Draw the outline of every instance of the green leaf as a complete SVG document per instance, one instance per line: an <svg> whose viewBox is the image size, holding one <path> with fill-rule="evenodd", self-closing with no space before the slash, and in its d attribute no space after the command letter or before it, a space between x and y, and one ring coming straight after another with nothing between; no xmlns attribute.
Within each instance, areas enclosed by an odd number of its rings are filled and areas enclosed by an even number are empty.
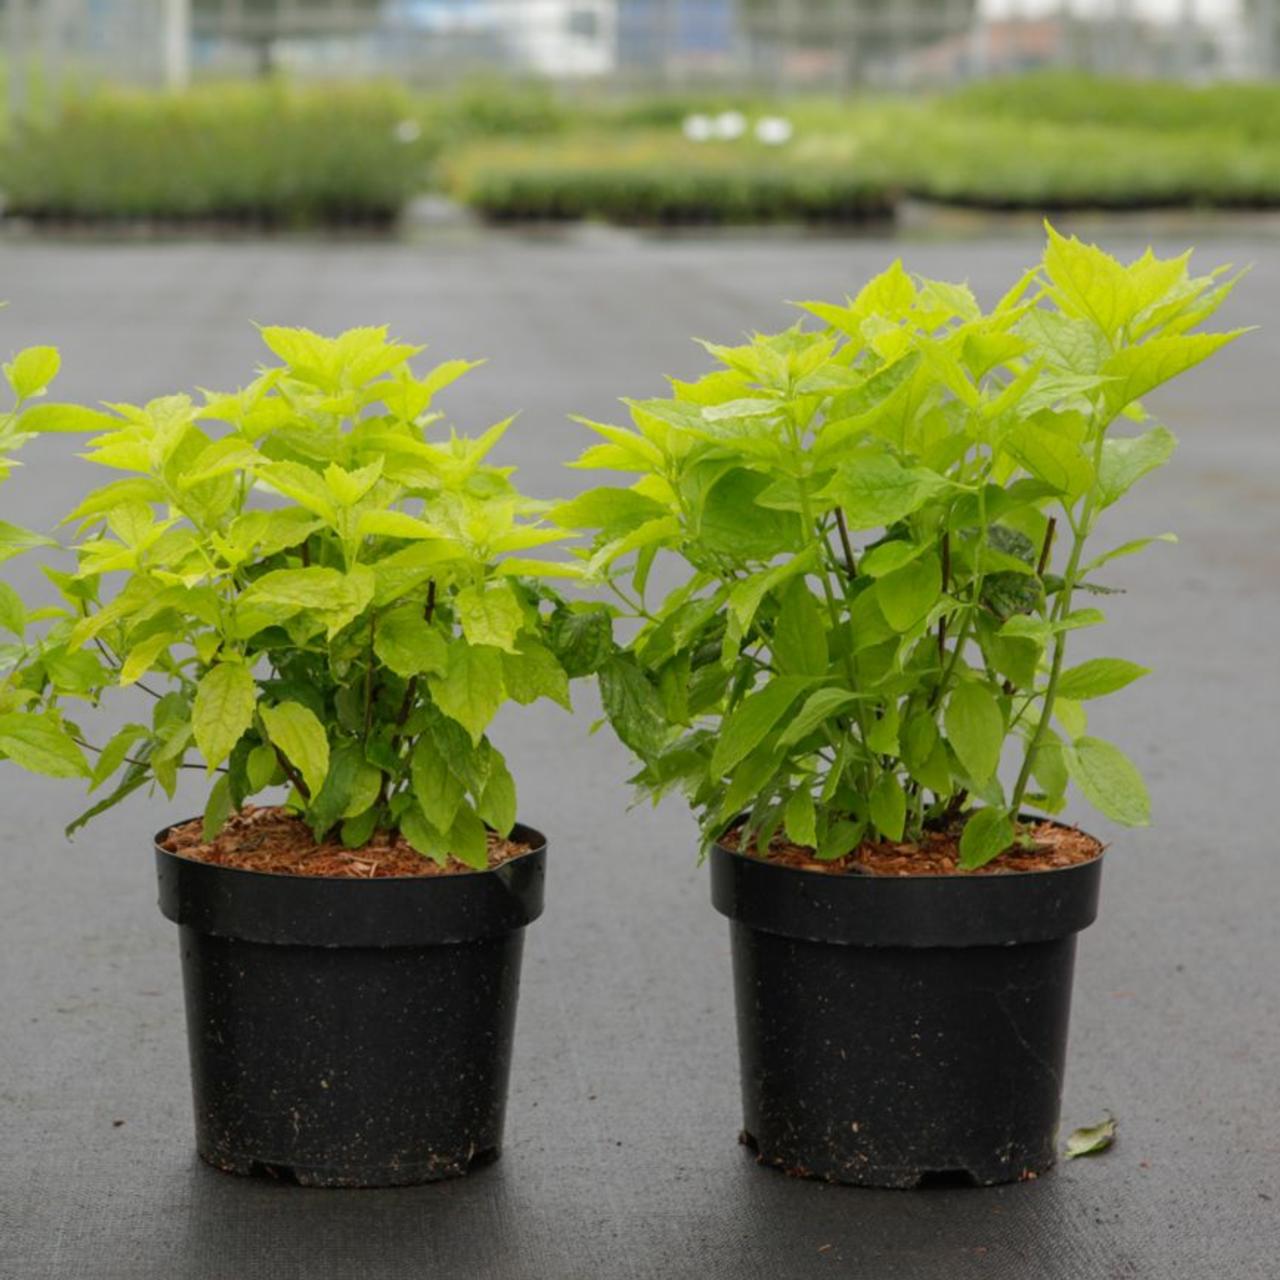
<svg viewBox="0 0 1280 1280"><path fill-rule="evenodd" d="M454 603L462 629L469 642L474 645L491 645L508 653L514 653L516 637L524 622L522 610L511 589L504 582L481 587L467 586L457 593Z"/></svg>
<svg viewBox="0 0 1280 1280"><path fill-rule="evenodd" d="M871 820L884 839L891 841L900 841L904 833L906 810L906 797L898 778L892 772L883 772L876 780L868 797L868 803Z"/></svg>
<svg viewBox="0 0 1280 1280"><path fill-rule="evenodd" d="M109 414L78 405L42 402L24 409L20 419L21 430L33 433L99 433L113 431L121 426L121 420Z"/></svg>
<svg viewBox="0 0 1280 1280"><path fill-rule="evenodd" d="M330 759L329 742L323 725L310 709L297 702L288 701L274 707L265 707L259 712L271 741L300 773L312 796L319 796L329 771Z"/></svg>
<svg viewBox="0 0 1280 1280"><path fill-rule="evenodd" d="M858 700L859 696L845 689L827 687L816 691L808 697L797 714L791 718L778 740L778 747L786 747L800 741L816 728Z"/></svg>
<svg viewBox="0 0 1280 1280"><path fill-rule="evenodd" d="M1107 1150L1113 1145L1117 1131L1117 1123L1114 1118L1108 1117L1095 1125L1079 1128L1072 1132L1067 1141L1065 1148L1065 1157L1071 1159L1099 1154Z"/></svg>
<svg viewBox="0 0 1280 1280"><path fill-rule="evenodd" d="M414 796L423 815L437 831L448 832L464 798L464 785L452 772L444 755L429 735L423 735L415 745L411 765L411 774Z"/></svg>
<svg viewBox="0 0 1280 1280"><path fill-rule="evenodd" d="M880 452L867 452L841 465L833 479L818 496L842 508L848 529L865 530L893 524L918 510L934 496L948 487L948 482L935 472L922 468L905 468L888 455Z"/></svg>
<svg viewBox="0 0 1280 1280"><path fill-rule="evenodd" d="M1084 567L1081 574L1086 575L1115 559L1138 553L1154 542L1177 543L1177 537L1171 533L1141 538L1128 541L1095 558Z"/></svg>
<svg viewBox="0 0 1280 1280"><path fill-rule="evenodd" d="M962 869L975 870L985 865L1011 846L1015 837L1014 827L1008 815L1002 810L988 807L977 810L966 821L961 837L959 864Z"/></svg>
<svg viewBox="0 0 1280 1280"><path fill-rule="evenodd" d="M597 672L613 651L612 620L608 611L600 605L578 610L558 610L552 617L547 630L547 643L570 678L578 678Z"/></svg>
<svg viewBox="0 0 1280 1280"><path fill-rule="evenodd" d="M52 547L57 545L54 541L46 537L35 534L0 520L0 563L29 550L45 547Z"/></svg>
<svg viewBox="0 0 1280 1280"><path fill-rule="evenodd" d="M791 580L782 598L771 645L774 658L779 670L787 675L820 676L826 673L830 662L824 616L803 577Z"/></svg>
<svg viewBox="0 0 1280 1280"><path fill-rule="evenodd" d="M917 558L928 549L926 544L899 540L893 540L874 547L863 556L857 567L862 575L875 579L892 573Z"/></svg>
<svg viewBox="0 0 1280 1280"><path fill-rule="evenodd" d="M633 490L606 486L593 489L553 508L548 517L553 524L568 529L600 530L607 538L615 537L651 520L670 514L662 504Z"/></svg>
<svg viewBox="0 0 1280 1280"><path fill-rule="evenodd" d="M1062 673L1056 690L1060 696L1076 701L1082 701L1107 695L1120 689L1149 673L1149 669L1127 660L1099 658L1086 661Z"/></svg>
<svg viewBox="0 0 1280 1280"><path fill-rule="evenodd" d="M925 617L937 601L942 591L941 565L937 557L931 554L905 564L880 578L875 587L880 608L889 624L899 633L904 633Z"/></svg>
<svg viewBox="0 0 1280 1280"><path fill-rule="evenodd" d="M25 606L15 590L6 583L0 581L0 626L20 638L25 634L27 618Z"/></svg>
<svg viewBox="0 0 1280 1280"><path fill-rule="evenodd" d="M404 812L399 821L401 832L415 850L441 865L446 864L450 850L448 837L440 832L427 820L415 804Z"/></svg>
<svg viewBox="0 0 1280 1280"><path fill-rule="evenodd" d="M330 638L360 614L372 600L376 581L372 571L361 567L347 574L334 569L319 567L272 571L253 582L241 598L241 608L262 604L276 606L285 611L284 617L303 610L314 611L324 619Z"/></svg>
<svg viewBox="0 0 1280 1280"><path fill-rule="evenodd" d="M231 814L233 806L229 778L227 774L221 774L212 787L204 810L202 835L205 841L213 841L220 832Z"/></svg>
<svg viewBox="0 0 1280 1280"><path fill-rule="evenodd" d="M88 778L92 772L79 747L63 727L49 715L12 712L0 716L0 752L28 771L58 778Z"/></svg>
<svg viewBox="0 0 1280 1280"><path fill-rule="evenodd" d="M566 709L571 710L568 676L554 654L542 644L525 637L520 640L518 649L513 653L504 653L502 658L503 674L507 695L521 705L528 705L540 697L547 697Z"/></svg>
<svg viewBox="0 0 1280 1280"><path fill-rule="evenodd" d="M448 834L450 852L462 863L476 870L485 870L488 865L488 836L481 818L469 805L461 805Z"/></svg>
<svg viewBox="0 0 1280 1280"><path fill-rule="evenodd" d="M1094 481L1093 465L1077 441L1045 425L1038 419L1030 419L1018 424L1004 439L1005 451L1032 475L1069 499L1075 499L1088 490Z"/></svg>
<svg viewBox="0 0 1280 1280"><path fill-rule="evenodd" d="M758 500L771 483L769 477L740 468L735 468L716 479L703 499L697 526L698 537L712 553L743 561L772 560L777 554L797 551L800 538L800 519L794 512L764 506Z"/></svg>
<svg viewBox="0 0 1280 1280"><path fill-rule="evenodd" d="M24 400L41 393L56 376L60 367L60 357L57 349L50 346L35 346L19 352L12 361L4 365L4 373L18 400Z"/></svg>
<svg viewBox="0 0 1280 1280"><path fill-rule="evenodd" d="M268 745L260 744L251 750L246 761L246 779L248 786L248 795L256 794L274 783L280 772L278 761L274 749Z"/></svg>
<svg viewBox="0 0 1280 1280"><path fill-rule="evenodd" d="M817 561L816 548L811 548L805 552L790 558L780 564L753 574L735 584L729 594L727 602L729 610L736 621L740 632L745 634L750 625L761 602L770 591L786 582L797 574L808 572Z"/></svg>
<svg viewBox="0 0 1280 1280"><path fill-rule="evenodd" d="M718 777L726 774L760 744L794 702L797 696L813 682L809 678L794 676L781 676L775 678L762 688L748 695L732 714L724 721L711 760L711 772Z"/></svg>
<svg viewBox="0 0 1280 1280"><path fill-rule="evenodd" d="M812 791L807 786L803 786L790 796L784 810L784 823L787 836L796 845L802 848L811 849L817 845L816 814Z"/></svg>
<svg viewBox="0 0 1280 1280"><path fill-rule="evenodd" d="M1114 503L1140 478L1163 465L1172 457L1177 445L1175 437L1165 427L1157 427L1137 437L1109 437L1103 443L1098 478L1099 507L1104 508Z"/></svg>
<svg viewBox="0 0 1280 1280"><path fill-rule="evenodd" d="M457 638L449 645L446 672L442 675L430 675L428 679L432 694L437 704L445 714L468 730L473 742L477 744L502 703L505 691L501 650L487 645L478 646Z"/></svg>
<svg viewBox="0 0 1280 1280"><path fill-rule="evenodd" d="M447 669L448 647L444 637L424 620L420 609L416 605L393 612L380 619L375 633L374 648L377 657L396 674L406 679L421 674L442 674Z"/></svg>
<svg viewBox="0 0 1280 1280"><path fill-rule="evenodd" d="M307 807L306 819L316 840L323 840L349 810L356 781L365 767L363 753L357 745L348 742L332 753L323 785L318 793L314 793Z"/></svg>
<svg viewBox="0 0 1280 1280"><path fill-rule="evenodd" d="M257 699L256 684L248 667L240 662L222 662L212 667L202 678L196 692L192 714L192 727L197 745L210 771L224 762L252 722Z"/></svg>
<svg viewBox="0 0 1280 1280"><path fill-rule="evenodd" d="M491 754L489 775L477 807L480 818L502 837L508 837L517 818L517 794L514 780L504 760L499 753L494 750Z"/></svg>
<svg viewBox="0 0 1280 1280"><path fill-rule="evenodd" d="M1108 411L1113 416L1157 387L1195 366L1243 334L1245 329L1221 333L1184 335L1161 335L1120 349L1103 364L1102 372L1111 378L1104 391Z"/></svg>
<svg viewBox="0 0 1280 1280"><path fill-rule="evenodd" d="M968 682L957 687L950 695L944 717L947 738L965 770L976 783L981 784L993 778L999 765L1005 730L1004 718L996 698L984 684Z"/></svg>
<svg viewBox="0 0 1280 1280"><path fill-rule="evenodd" d="M622 657L609 658L599 671L599 683L604 709L615 732L623 743L643 759L659 754L668 742L669 730L660 695L633 661Z"/></svg>
<svg viewBox="0 0 1280 1280"><path fill-rule="evenodd" d="M1105 816L1123 825L1134 827L1147 826L1150 820L1150 800L1142 777L1129 759L1115 746L1102 740L1086 736L1078 739L1064 751L1068 772L1088 801Z"/></svg>

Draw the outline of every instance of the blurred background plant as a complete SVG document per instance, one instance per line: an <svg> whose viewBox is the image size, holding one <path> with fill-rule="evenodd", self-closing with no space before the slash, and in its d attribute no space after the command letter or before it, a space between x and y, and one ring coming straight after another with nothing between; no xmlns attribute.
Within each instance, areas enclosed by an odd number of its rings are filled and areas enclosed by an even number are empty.
<svg viewBox="0 0 1280 1280"><path fill-rule="evenodd" d="M0 187L7 215L47 219L215 220L277 226L389 222L419 194L441 192L496 220L593 218L638 224L851 221L890 215L905 198L998 209L1274 207L1280 197L1280 6L1280 0L913 0L891 6L860 0L565 0L536 5L486 0L0 0L5 108L0 126Z"/></svg>

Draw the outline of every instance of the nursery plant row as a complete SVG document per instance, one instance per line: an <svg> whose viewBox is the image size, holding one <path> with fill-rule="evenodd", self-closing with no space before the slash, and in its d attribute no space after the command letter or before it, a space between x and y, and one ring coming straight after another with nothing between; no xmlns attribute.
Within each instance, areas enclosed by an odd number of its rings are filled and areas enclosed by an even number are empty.
<svg viewBox="0 0 1280 1280"><path fill-rule="evenodd" d="M392 85L209 85L178 96L119 90L99 92L9 127L0 158L0 186L8 215L35 219L205 221L294 226L390 222L416 193L441 188L493 220L595 219L637 224L847 222L891 216L904 197L999 209L1132 208L1160 206L1275 207L1280 201L1280 90L1273 86L1227 85L1205 88L1064 76L1035 76L973 87L940 99L800 100L780 104L725 97L558 101L548 89L479 82L449 96L416 94ZM690 117L716 121L727 115L743 122L723 136L682 131ZM763 119L786 121L772 143L749 126Z"/></svg>
<svg viewBox="0 0 1280 1280"><path fill-rule="evenodd" d="M532 824L490 725L506 703L570 705L574 682L597 681L609 725L636 757L642 795L683 794L698 818L688 846L709 860L713 905L732 922L747 1140L763 1164L840 1182L912 1187L942 1172L986 1184L1033 1176L1053 1165L1076 935L1096 914L1103 845L1062 818L1070 791L1118 825L1146 825L1151 807L1139 772L1120 747L1089 731L1089 705L1147 675L1136 654L1067 660L1078 633L1103 625L1110 564L1172 535L1113 540L1109 511L1174 452L1174 437L1143 410L1142 399L1239 336L1200 330L1238 283L1226 269L1192 275L1187 256L1122 261L1050 229L1043 257L985 311L965 285L915 277L896 262L844 300L804 302L793 328L707 349L709 371L658 399L624 400L624 423L582 422L593 441L572 465L605 481L561 501L528 498L498 459L507 421L471 437L445 426L435 402L474 362L456 358L419 373L420 349L368 327L326 338L304 329L264 328L270 359L242 389L87 408L48 400L60 359L52 347L23 349L4 367L16 404L0 421L4 452L43 432L82 436L81 457L109 474L61 522L67 543L0 523L0 556L41 549L57 603L33 607L0 584L0 763L86 784L93 798L72 830L143 789L155 798L161 909L182 928L198 1150L218 1168L324 1185L376 1185L454 1177L499 1153L524 930L542 911L550 843ZM183 768L208 780L202 816L167 813Z"/></svg>

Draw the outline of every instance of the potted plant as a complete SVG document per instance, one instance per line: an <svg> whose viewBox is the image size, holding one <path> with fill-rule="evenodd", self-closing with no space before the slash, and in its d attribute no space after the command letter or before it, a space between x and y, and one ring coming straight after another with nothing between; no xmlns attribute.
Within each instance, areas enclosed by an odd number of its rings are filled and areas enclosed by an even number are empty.
<svg viewBox="0 0 1280 1280"><path fill-rule="evenodd" d="M566 570L522 553L561 536L488 458L507 422L474 439L439 432L433 397L473 365L454 359L419 377L410 364L421 349L389 340L383 329L356 329L330 339L299 329L264 328L261 335L278 360L237 393L165 396L140 407L31 406L16 419L23 430L92 431L85 458L119 474L66 517L77 534L75 569L50 572L63 600L23 642L5 686L0 750L23 767L84 778L105 793L71 829L146 786L173 797L180 769L198 769L210 782L203 818L166 828L154 840L162 911L180 925L199 1152L217 1168L327 1186L389 1185L456 1176L499 1153L524 929L542 911L546 840L517 821L515 782L485 730L501 706L546 697L567 706L573 617L541 579ZM150 705L104 740L99 728L122 686ZM250 798L283 785L287 799L254 807Z"/></svg>
<svg viewBox="0 0 1280 1280"><path fill-rule="evenodd" d="M1146 421L1139 397L1215 352L1236 335L1194 333L1236 281L1147 253L1128 265L1050 229L1043 258L987 313L965 286L912 277L897 262L844 304L802 304L822 324L708 349L719 367L694 382L674 382L671 398L630 402L631 427L588 424L601 438L580 463L639 476L629 488L595 488L552 512L556 523L596 533L586 564L637 629L598 674L611 725L644 764L634 781L653 798L679 788L698 812L716 908L731 919L747 1142L764 1162L796 1174L876 1186L913 1186L941 1173L990 1184L1035 1175L1053 1163L1076 933L1095 918L1103 844L1058 821L1070 785L1112 822L1145 825L1149 799L1134 764L1087 728L1087 705L1147 673L1127 658L1065 659L1075 633L1101 623L1106 565L1154 539L1093 547L1113 504L1174 451L1172 434ZM682 579L659 603L645 591L660 552L684 562Z"/></svg>

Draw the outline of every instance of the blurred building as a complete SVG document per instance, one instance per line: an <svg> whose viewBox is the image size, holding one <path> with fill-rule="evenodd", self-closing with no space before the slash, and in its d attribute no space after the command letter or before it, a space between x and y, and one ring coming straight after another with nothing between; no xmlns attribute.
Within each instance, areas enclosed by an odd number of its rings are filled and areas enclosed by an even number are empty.
<svg viewBox="0 0 1280 1280"><path fill-rule="evenodd" d="M834 87L891 81L898 60L912 50L963 34L972 27L979 6L977 0L738 0L747 59L755 73L783 87Z"/></svg>
<svg viewBox="0 0 1280 1280"><path fill-rule="evenodd" d="M588 79L635 87L720 85L780 92L937 84L1051 64L1097 71L1207 78L1280 73L1280 0L0 0L0 51L8 55L10 101L21 101L27 71L41 64L55 83L72 73L181 85L189 75L259 74L276 66L297 74L393 75L424 84L484 71L571 81Z"/></svg>
<svg viewBox="0 0 1280 1280"><path fill-rule="evenodd" d="M729 69L740 46L740 29L738 19L738 0L617 0L617 55L620 68L653 75L676 76L701 71L723 71Z"/></svg>

